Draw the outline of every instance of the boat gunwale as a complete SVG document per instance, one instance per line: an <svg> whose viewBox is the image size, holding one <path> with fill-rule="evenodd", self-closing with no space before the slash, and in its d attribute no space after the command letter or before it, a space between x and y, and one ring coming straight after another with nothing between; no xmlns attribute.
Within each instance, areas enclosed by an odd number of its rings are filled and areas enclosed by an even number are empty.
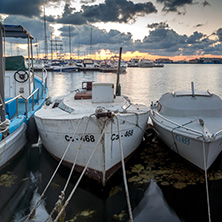
<svg viewBox="0 0 222 222"><path fill-rule="evenodd" d="M202 137L203 138L205 142L211 142L220 139L220 137L218 138L215 137L220 136L218 135L222 134L222 129L218 131L217 132L212 134L210 137L205 135L204 133L193 129L180 124L173 121L165 117L158 112L153 110L153 108L151 108L150 112L150 116L152 120L152 122L154 118L158 123L159 121L160 125L166 129L170 129L174 130L174 131L179 129L182 128L184 129L200 135L199 137L193 137L197 139L200 137ZM164 123L158 120L158 119L153 116L157 115L160 119L161 118L166 121L177 126L176 128L170 127L165 124L162 124ZM186 131L181 131L179 132L186 135ZM192 134L188 133L190 134L188 135L194 135ZM222 135L221 136L222 138Z"/></svg>

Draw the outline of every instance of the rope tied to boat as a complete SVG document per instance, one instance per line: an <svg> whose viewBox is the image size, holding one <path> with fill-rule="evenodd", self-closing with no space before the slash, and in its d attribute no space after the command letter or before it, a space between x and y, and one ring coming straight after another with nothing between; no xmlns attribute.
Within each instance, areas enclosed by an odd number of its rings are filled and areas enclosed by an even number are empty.
<svg viewBox="0 0 222 222"><path fill-rule="evenodd" d="M107 126L110 120L111 119L107 119L107 120L106 124L105 124L102 132L91 154L91 155L88 160L80 176L69 196L66 200L62 208L59 212L55 220L53 221L56 222L57 222L61 215L64 211L72 197L76 190L82 178L85 173L92 158L102 138L105 133L106 129Z"/></svg>
<svg viewBox="0 0 222 222"><path fill-rule="evenodd" d="M115 116L117 120L118 133L119 137L119 144L120 148L121 160L123 175L125 189L126 195L127 203L129 214L130 222L133 222L132 208L131 207L129 194L127 182L126 175L126 173L124 159L122 144L120 131L119 120L117 116L115 114Z"/></svg>
<svg viewBox="0 0 222 222"><path fill-rule="evenodd" d="M78 158L79 152L82 146L83 140L81 140L81 142L78 148L77 153L73 162L71 170L69 174L69 176L64 187L59 196L58 200L55 204L55 206L49 215L46 221L44 222L46 222L51 218L54 213L61 205L65 197L65 192L67 188L71 178L73 172ZM86 131L87 130L90 119L94 114L93 114L89 116L85 129L83 133L82 139L83 138L84 138ZM74 137L76 133L79 126L76 129L76 130L73 136Z"/></svg>
<svg viewBox="0 0 222 222"><path fill-rule="evenodd" d="M46 191L47 191L48 188L55 176L60 166L61 165L64 158L68 150L69 149L72 142L72 140L70 140L68 145L64 153L63 154L62 158L61 158L59 163L58 164L49 181L42 193L40 197L26 219L25 222L29 222L28 221L33 214L36 209L40 203L40 202L44 196ZM73 133L73 137L74 137L81 122L84 118L85 117L82 117L79 122L74 134ZM48 219L47 217L47 219L46 222Z"/></svg>
<svg viewBox="0 0 222 222"><path fill-rule="evenodd" d="M141 126L139 124L139 114L134 112L126 112L130 114L135 114L136 118L137 116L136 123L130 121L125 119L121 119L121 117L119 117L119 121L120 120L124 122L130 123L130 124L134 125L140 129L146 134L147 134L146 130Z"/></svg>
<svg viewBox="0 0 222 222"><path fill-rule="evenodd" d="M210 207L209 192L208 184L207 169L206 154L205 146L205 142L204 139L205 139L203 136L203 156L204 160L203 158L204 164L204 168L206 187L207 204L208 212L208 218L209 222L211 222L211 212Z"/></svg>
<svg viewBox="0 0 222 222"><path fill-rule="evenodd" d="M5 131L9 128L8 127L10 124L10 120L9 119L5 119L5 121L4 122L0 122L0 133L6 132Z"/></svg>
<svg viewBox="0 0 222 222"><path fill-rule="evenodd" d="M174 127L173 129L172 127L171 133L173 141L173 143L170 147L172 150L174 146L175 148L177 153L179 154L179 152L176 141L175 142L174 132L177 128L178 129L182 128L183 130L184 126L186 126L196 121L199 121L196 119L192 120L191 120L179 126Z"/></svg>

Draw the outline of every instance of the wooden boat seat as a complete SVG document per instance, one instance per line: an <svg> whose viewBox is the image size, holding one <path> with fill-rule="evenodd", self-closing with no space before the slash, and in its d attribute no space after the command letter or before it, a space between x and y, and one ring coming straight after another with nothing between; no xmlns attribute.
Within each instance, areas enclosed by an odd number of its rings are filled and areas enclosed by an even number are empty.
<svg viewBox="0 0 222 222"><path fill-rule="evenodd" d="M92 99L92 91L90 90L86 90L88 91L78 92L76 93L74 97L75 100L88 99Z"/></svg>

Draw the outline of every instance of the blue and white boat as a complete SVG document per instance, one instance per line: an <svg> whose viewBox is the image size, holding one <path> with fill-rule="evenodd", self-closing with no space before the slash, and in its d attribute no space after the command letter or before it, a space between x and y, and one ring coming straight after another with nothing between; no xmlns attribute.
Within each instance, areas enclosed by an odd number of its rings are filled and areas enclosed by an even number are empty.
<svg viewBox="0 0 222 222"><path fill-rule="evenodd" d="M33 139L37 142L38 137L33 115L44 103L47 95L47 72L43 71L38 77L32 72L30 55L32 54L32 42L33 36L29 33L21 26L4 25L0 23L0 63L1 61L0 70L0 169L4 166L21 151L28 141L28 139ZM25 60L23 56L16 56L4 58L3 55L3 37L27 38L28 42L28 69L25 65Z"/></svg>
<svg viewBox="0 0 222 222"><path fill-rule="evenodd" d="M70 72L79 71L80 69L81 68L76 65L70 62L71 63L69 63L62 65L53 67L53 71L56 72Z"/></svg>

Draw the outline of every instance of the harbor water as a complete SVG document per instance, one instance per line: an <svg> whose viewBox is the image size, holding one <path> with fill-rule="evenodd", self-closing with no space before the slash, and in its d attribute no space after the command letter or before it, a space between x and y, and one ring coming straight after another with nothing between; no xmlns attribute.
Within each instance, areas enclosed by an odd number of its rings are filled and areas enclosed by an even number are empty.
<svg viewBox="0 0 222 222"><path fill-rule="evenodd" d="M167 148L158 138L143 141L135 154L126 164L126 172L134 222L177 222L181 221L188 222L203 222L207 221L218 222L222 221L222 155L219 156L208 172L208 178L210 206L207 206L207 200L204 173L190 164ZM6 222L10 221L21 222L25 220L39 198L57 166L58 162L49 155L39 140L38 144L26 145L22 153L0 172L0 222ZM207 90L222 97L222 65L216 64L167 64L162 68L127 68L126 74L120 74L121 94L129 97L132 103L141 103L148 106L160 98L163 93L180 90L191 90L191 82L194 82L194 90ZM94 222L129 221L127 204L121 168L111 179L105 188L87 177L83 178L64 213L61 221ZM83 81L107 82L116 83L116 74L112 73L89 72L76 72L58 73L48 72L48 96L52 97L66 94L80 87ZM47 220L67 180L70 170L62 165L30 220L42 222ZM80 175L75 171L65 195L67 197L73 188ZM210 214L207 212L210 207Z"/></svg>

